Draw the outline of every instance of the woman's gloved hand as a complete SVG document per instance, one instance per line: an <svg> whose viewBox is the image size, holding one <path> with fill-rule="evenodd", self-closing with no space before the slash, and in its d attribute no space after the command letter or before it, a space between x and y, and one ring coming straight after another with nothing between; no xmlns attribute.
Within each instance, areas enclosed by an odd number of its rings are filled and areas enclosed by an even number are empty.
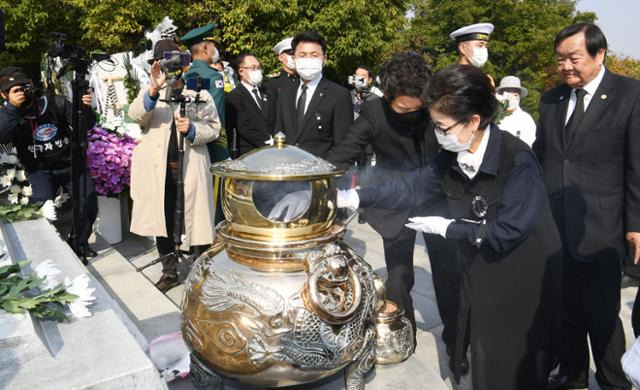
<svg viewBox="0 0 640 390"><path fill-rule="evenodd" d="M360 201L356 189L352 189L348 190L337 190L337 208L347 208L352 211L358 209Z"/></svg>
<svg viewBox="0 0 640 390"><path fill-rule="evenodd" d="M301 190L286 194L271 210L267 218L273 220L287 222L301 215L307 208L310 202L311 194L311 190Z"/></svg>
<svg viewBox="0 0 640 390"><path fill-rule="evenodd" d="M437 216L426 216L424 217L415 217L409 218L409 223L405 224L406 227L429 234L438 234L445 238L446 238L446 232L448 227L454 220L441 217Z"/></svg>

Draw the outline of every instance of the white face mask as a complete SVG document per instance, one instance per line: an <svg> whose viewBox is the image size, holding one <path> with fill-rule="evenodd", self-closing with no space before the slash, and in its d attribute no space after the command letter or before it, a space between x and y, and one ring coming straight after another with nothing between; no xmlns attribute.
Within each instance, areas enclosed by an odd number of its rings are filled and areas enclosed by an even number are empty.
<svg viewBox="0 0 640 390"><path fill-rule="evenodd" d="M313 80L316 78L322 73L323 59L319 58L301 58L295 60L295 67L296 71L301 78L306 81Z"/></svg>
<svg viewBox="0 0 640 390"><path fill-rule="evenodd" d="M286 55L286 59L287 67L289 67L291 70L295 70L296 68L295 62L292 56L290 55Z"/></svg>
<svg viewBox="0 0 640 390"><path fill-rule="evenodd" d="M471 137L467 142L463 144L459 143L457 136L459 132L457 132L450 134L444 135L439 131L434 131L438 142L442 147L444 149L452 152L457 153L468 150L471 145L473 137Z"/></svg>
<svg viewBox="0 0 640 390"><path fill-rule="evenodd" d="M261 69L256 69L258 70L248 70L248 74L247 76L248 80L251 85L256 86L260 85L263 79L263 74Z"/></svg>
<svg viewBox="0 0 640 390"><path fill-rule="evenodd" d="M470 57L470 62L473 66L477 67L481 67L487 62L488 58L488 49L485 47L481 47L479 48L477 47L473 49L473 53L471 59Z"/></svg>
<svg viewBox="0 0 640 390"><path fill-rule="evenodd" d="M212 56L211 55L212 64L213 64L219 61L220 58L218 49L214 47L214 51L215 50Z"/></svg>
<svg viewBox="0 0 640 390"><path fill-rule="evenodd" d="M520 101L520 97L514 94L505 91L504 96L507 101L508 101L508 105L507 109L510 111L514 111L519 105Z"/></svg>

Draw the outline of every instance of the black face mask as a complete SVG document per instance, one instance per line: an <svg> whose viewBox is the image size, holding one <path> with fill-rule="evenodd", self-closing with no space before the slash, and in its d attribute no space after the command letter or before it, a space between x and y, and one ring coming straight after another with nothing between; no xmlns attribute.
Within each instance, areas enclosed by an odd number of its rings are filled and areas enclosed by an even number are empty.
<svg viewBox="0 0 640 390"><path fill-rule="evenodd" d="M426 113L426 109L422 108L417 110L403 113L398 113L393 110L391 110L394 117L401 122L409 126L415 126L421 122L425 117Z"/></svg>

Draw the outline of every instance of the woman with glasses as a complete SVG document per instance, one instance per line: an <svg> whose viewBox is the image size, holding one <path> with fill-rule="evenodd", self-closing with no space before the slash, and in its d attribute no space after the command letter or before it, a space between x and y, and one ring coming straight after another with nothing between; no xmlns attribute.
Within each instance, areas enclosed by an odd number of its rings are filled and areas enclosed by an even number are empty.
<svg viewBox="0 0 640 390"><path fill-rule="evenodd" d="M409 219L407 227L429 234L435 234L456 242L461 270L461 289L453 375L459 380L464 335L470 339L473 386L475 390L543 389L553 360L552 355L558 323L561 261L561 243L550 209L539 166L529 147L519 139L493 125L497 104L493 88L482 71L469 65L452 65L437 72L431 80L423 98L435 127L435 136L443 149L429 166L415 171L401 180L390 181L374 188L338 192L338 207L357 207L404 208L445 194L451 218L435 216L415 216Z"/></svg>

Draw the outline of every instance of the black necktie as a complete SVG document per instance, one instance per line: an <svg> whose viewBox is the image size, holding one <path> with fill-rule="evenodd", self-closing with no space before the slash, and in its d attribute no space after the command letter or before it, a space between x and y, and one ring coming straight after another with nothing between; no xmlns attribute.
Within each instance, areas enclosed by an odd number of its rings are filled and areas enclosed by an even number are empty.
<svg viewBox="0 0 640 390"><path fill-rule="evenodd" d="M264 103L260 96L257 88L255 86L252 90L253 93L256 99L258 105L261 111L265 111L264 107Z"/></svg>
<svg viewBox="0 0 640 390"><path fill-rule="evenodd" d="M302 84L301 89L301 93L298 99L296 109L298 129L298 131L301 131L305 113L306 97L306 92L307 88L308 88L306 84Z"/></svg>
<svg viewBox="0 0 640 390"><path fill-rule="evenodd" d="M576 104L574 109L565 127L566 138L569 143L571 143L578 127L579 127L580 123L585 112L584 102L584 98L587 93L584 89L575 89L576 99Z"/></svg>

